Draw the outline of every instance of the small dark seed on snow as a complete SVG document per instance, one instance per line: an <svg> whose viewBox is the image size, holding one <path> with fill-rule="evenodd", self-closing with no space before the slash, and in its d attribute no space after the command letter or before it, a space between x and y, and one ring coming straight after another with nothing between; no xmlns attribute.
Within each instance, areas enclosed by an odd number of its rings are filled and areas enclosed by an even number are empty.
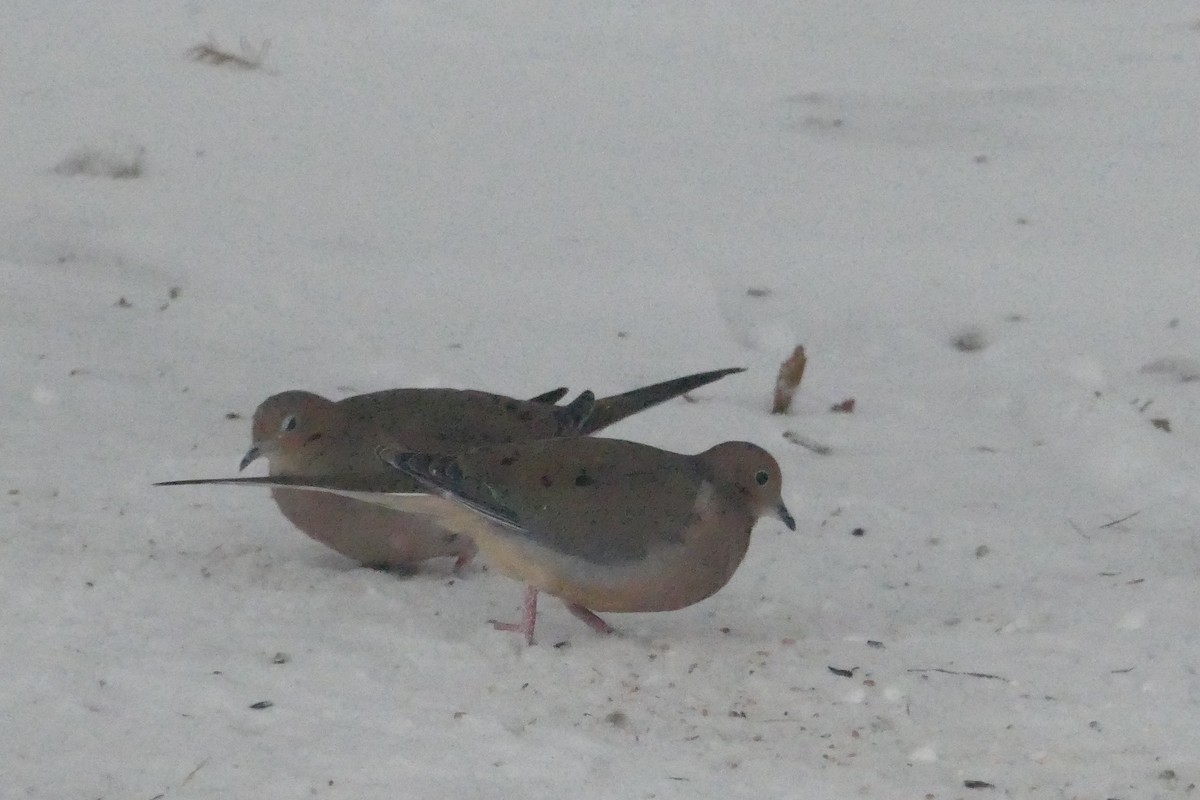
<svg viewBox="0 0 1200 800"><path fill-rule="evenodd" d="M971 789L990 789L995 788L994 785L988 782L980 780L964 780L964 787Z"/></svg>
<svg viewBox="0 0 1200 800"><path fill-rule="evenodd" d="M956 334L952 339L952 345L958 350L962 352L976 352L985 349L989 343L987 335L982 329L972 327L963 330Z"/></svg>

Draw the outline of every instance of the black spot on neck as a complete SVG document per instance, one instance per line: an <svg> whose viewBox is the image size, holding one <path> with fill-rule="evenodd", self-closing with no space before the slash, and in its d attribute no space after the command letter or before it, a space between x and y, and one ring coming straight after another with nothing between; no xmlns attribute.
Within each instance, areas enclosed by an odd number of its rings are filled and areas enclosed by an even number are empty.
<svg viewBox="0 0 1200 800"><path fill-rule="evenodd" d="M575 486L584 487L594 484L594 479L585 472L587 471L581 471L574 480Z"/></svg>

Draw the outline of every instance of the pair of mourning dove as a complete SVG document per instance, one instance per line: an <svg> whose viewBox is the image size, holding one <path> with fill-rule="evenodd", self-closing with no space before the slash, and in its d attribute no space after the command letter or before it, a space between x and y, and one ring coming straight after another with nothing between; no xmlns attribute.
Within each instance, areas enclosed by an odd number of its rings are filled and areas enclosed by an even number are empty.
<svg viewBox="0 0 1200 800"><path fill-rule="evenodd" d="M639 409L614 401L643 393L640 400L661 395L669 382L597 402L587 391L567 407L546 406L541 398L525 402L479 393L451 393L443 397L477 409L465 396L488 398L508 415L553 438L520 437L517 425L476 428L468 444L415 418L402 431L401 420L388 419L400 447L377 435L376 427L359 433L354 457L316 471L294 454L345 435L345 428L307 427L293 401L312 402L304 417L317 408L330 413L340 405L311 395L266 401L255 417L256 442L244 464L273 447L292 456L266 477L169 482L173 484L224 483L271 486L283 512L294 519L281 495L317 507L348 509L370 521L384 520L389 512L431 541L440 535L445 547L473 540L496 570L526 584L524 614L520 623L493 623L499 628L518 631L532 645L539 591L561 598L572 613L600 632L613 631L595 612L671 611L700 601L725 586L743 559L757 518L774 515L794 530L795 524L781 498L781 474L772 455L748 442L725 442L696 455L684 455L633 442L581 437ZM357 408L371 408L370 394L341 401ZM282 436L258 436L268 418ZM415 449L409 442L432 434L434 445ZM450 390L399 390L381 395ZM728 373L705 373L706 383ZM289 409L280 419L274 406ZM321 521L332 521L332 510Z"/></svg>
<svg viewBox="0 0 1200 800"><path fill-rule="evenodd" d="M270 476L373 476L388 470L398 481L393 491L418 492L416 481L399 479L375 454L382 444L417 452L461 452L475 447L546 438L590 435L628 416L740 371L740 367L688 375L597 400L587 391L567 406L554 406L568 391L560 388L526 401L481 391L446 389L395 389L353 396L335 402L310 392L288 391L268 397L253 413L252 446L241 462L241 468L264 456ZM273 487L271 495L286 518L309 537L366 566L405 572L429 558L455 556L457 570L470 561L477 550L470 537L449 532L428 516L398 511L347 497Z"/></svg>

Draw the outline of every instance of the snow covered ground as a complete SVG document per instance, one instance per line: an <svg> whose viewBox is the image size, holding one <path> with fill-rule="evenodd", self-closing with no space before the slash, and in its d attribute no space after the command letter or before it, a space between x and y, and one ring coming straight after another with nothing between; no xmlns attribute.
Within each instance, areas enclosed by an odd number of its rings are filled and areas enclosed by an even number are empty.
<svg viewBox="0 0 1200 800"><path fill-rule="evenodd" d="M1200 479L1200 10L1192 3L943 0L893 3L518 2L49 3L9 0L0 59L0 318L3 463L0 467L0 797L50 799L257 798L1151 798L1196 797L1200 780ZM547 601L533 649L484 624L519 607L518 585L477 569L456 580L442 564L405 580L354 566L294 531L260 490L150 488L154 480L232 474L249 441L249 413L267 394L297 386L334 396L395 386L470 386L526 397L562 384L604 393L730 364L750 370L622 424L609 433L693 453L723 439L752 438L778 456L799 534L764 519L739 574L716 597L680 612L610 617L623 636L602 638ZM792 416L767 414L776 367L801 342L811 361ZM210 45L261 66L195 57ZM853 396L853 414L828 411Z"/></svg>

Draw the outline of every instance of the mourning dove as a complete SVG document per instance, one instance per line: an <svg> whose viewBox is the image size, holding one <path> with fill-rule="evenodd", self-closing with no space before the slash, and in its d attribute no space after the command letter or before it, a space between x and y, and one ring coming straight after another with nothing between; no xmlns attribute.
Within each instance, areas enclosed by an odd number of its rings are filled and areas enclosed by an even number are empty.
<svg viewBox="0 0 1200 800"><path fill-rule="evenodd" d="M740 367L690 375L594 401L588 392L566 406L554 405L568 390L559 388L527 401L479 391L447 389L395 389L353 396L335 402L310 392L288 391L270 397L259 406L253 416L252 446L241 462L242 469L261 456L267 458L269 475L305 476L379 472L386 469L374 453L380 444L411 451L458 452L472 447L552 437L591 434L630 415L737 372ZM274 488L271 495L286 518L309 537L366 566L407 571L429 558L455 556L457 570L470 561L477 549L469 537L446 530L429 516L410 514L344 497ZM417 484L409 480L398 485L397 490L416 492Z"/></svg>
<svg viewBox="0 0 1200 800"><path fill-rule="evenodd" d="M632 442L610 439L563 438L482 447L456 455L428 455L381 448L381 457L403 474L395 477L358 475L224 479L213 481L178 481L171 484L214 483L302 486L435 518L443 529L471 534L493 569L526 584L524 614L521 623L494 623L497 628L518 631L532 644L539 591L561 598L572 613L600 632L613 631L595 611L626 612L666 611L682 608L711 596L729 581L747 551L752 527L760 516L773 515L794 531L795 523L781 498L781 474L775 458L750 442L724 442L696 455L683 455ZM428 497L406 493L411 480L436 496Z"/></svg>

